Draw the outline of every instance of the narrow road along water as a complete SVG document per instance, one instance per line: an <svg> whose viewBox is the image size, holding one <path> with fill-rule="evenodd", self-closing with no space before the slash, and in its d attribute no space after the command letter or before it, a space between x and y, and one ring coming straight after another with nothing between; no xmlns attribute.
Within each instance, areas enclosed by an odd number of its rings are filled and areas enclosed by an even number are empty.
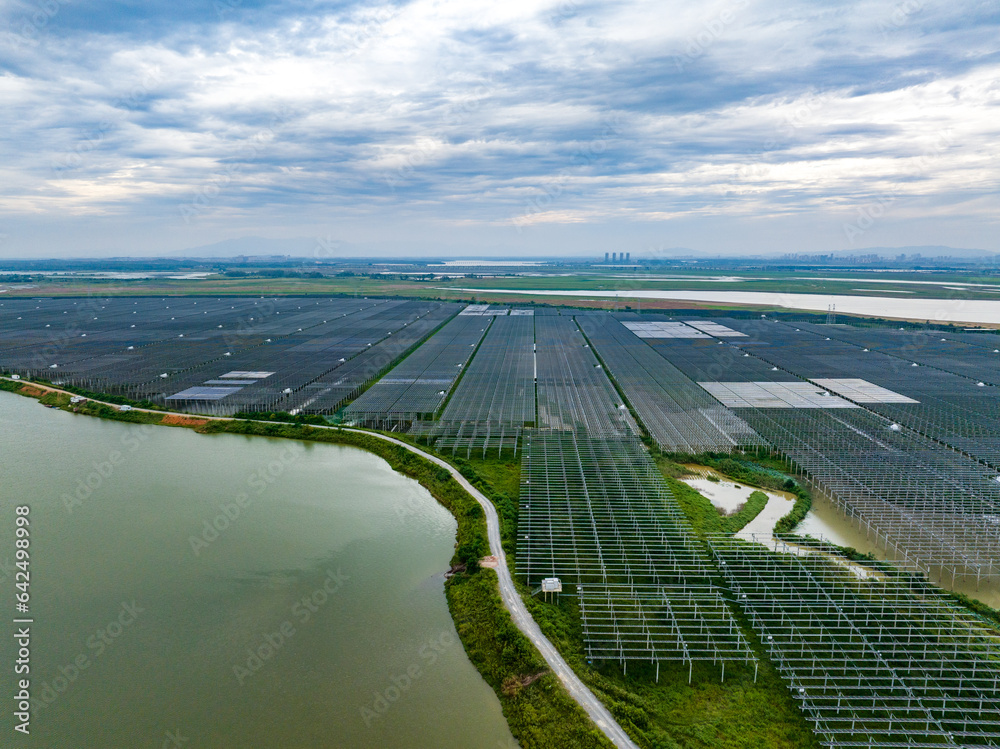
<svg viewBox="0 0 1000 749"><path fill-rule="evenodd" d="M501 540L499 517L492 502L467 481L456 469L444 460L396 438L367 430L347 428L342 431L361 433L398 445L446 469L455 479L482 507L486 515L490 551L499 561L497 572L501 597L515 624L532 642L572 697L578 703L613 744L620 749L640 749L620 726L608 710L586 686L539 628L518 593L509 570ZM157 411L137 408L133 410L159 414L174 413L188 418L193 415L179 412ZM30 383L36 387L50 391L69 393L58 388L34 383ZM232 420L224 417L198 416L214 420ZM95 399L87 399L113 407L116 405ZM22 384L30 384L27 380L18 380ZM338 427L319 427L315 428L334 429ZM283 424L286 422L261 422Z"/></svg>

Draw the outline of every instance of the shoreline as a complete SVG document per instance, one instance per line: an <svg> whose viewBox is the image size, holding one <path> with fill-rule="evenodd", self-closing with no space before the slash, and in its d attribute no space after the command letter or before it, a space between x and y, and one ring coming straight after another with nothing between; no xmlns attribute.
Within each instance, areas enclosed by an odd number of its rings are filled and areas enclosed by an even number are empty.
<svg viewBox="0 0 1000 749"><path fill-rule="evenodd" d="M732 305L753 310L776 308L783 311L796 311L816 314L827 311L831 303L835 304L838 314L871 317L910 322L923 322L931 320L939 324L995 325L1000 309L1000 301L991 299L914 298L908 299L834 294L761 292L757 291L700 291L637 289L633 290L513 289L463 288L452 289L479 297L499 293L519 296L558 297L571 299L591 297L598 300L663 300L716 305ZM920 314L915 314L915 307L921 307Z"/></svg>
<svg viewBox="0 0 1000 749"><path fill-rule="evenodd" d="M485 537L490 554L499 560L492 576L483 568L468 576L454 576L446 582L446 600L468 658L497 695L510 731L526 749L548 743L535 744L532 735L519 730L517 703L522 694L508 695L502 685L509 679L524 679L525 673L505 673L500 680L490 679L463 635L463 614L451 588L465 581L488 579L500 611L486 612L495 618L498 613L506 614L534 658L548 666L548 674L528 673L537 693L556 684L581 714L562 716L578 723L586 714L593 728L601 732L603 740L592 746L639 749L602 703L584 684L538 626L515 588L501 540L499 519L494 504L447 461L396 438L362 429L271 421L241 420L135 407L122 411L115 404L88 397L71 409L69 399L73 392L23 379L0 378L0 389L39 401L39 404L81 415L123 422L186 428L201 434L227 433L302 440L356 447L384 459L392 470L417 481L457 519L454 566L468 543L476 549ZM462 494L478 511L461 501ZM54 395L58 402L43 402ZM458 493L452 492L448 485L457 486ZM546 742L550 739L539 735L538 740ZM147 417L159 416L155 422Z"/></svg>

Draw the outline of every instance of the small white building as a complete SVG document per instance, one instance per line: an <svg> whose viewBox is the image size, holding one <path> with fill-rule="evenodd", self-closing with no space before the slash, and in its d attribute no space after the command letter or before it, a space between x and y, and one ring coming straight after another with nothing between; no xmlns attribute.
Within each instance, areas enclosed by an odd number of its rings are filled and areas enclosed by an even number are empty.
<svg viewBox="0 0 1000 749"><path fill-rule="evenodd" d="M554 578L546 578L541 580L541 584L542 592L547 593L558 593L562 592L562 586L560 578L552 577Z"/></svg>

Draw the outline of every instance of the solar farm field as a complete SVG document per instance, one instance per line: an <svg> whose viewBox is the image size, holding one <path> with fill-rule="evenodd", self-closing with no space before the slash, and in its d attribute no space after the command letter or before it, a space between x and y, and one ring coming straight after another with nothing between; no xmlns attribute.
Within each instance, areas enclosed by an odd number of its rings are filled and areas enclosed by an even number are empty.
<svg viewBox="0 0 1000 749"><path fill-rule="evenodd" d="M203 297L9 298L0 301L0 368L7 377L29 378L193 413L304 415L411 435L448 458L503 456L521 466L513 573L531 595L555 593L573 597L588 663L651 667L658 680L661 663L681 663L687 677L710 672L725 680L727 665L754 680L762 658L773 663L825 747L983 747L1000 745L1000 631L945 595L942 587L1000 585L1000 336L990 333L918 331L757 318L507 307L398 297ZM871 538L883 562L852 563L838 547L788 534L768 534L769 546L728 536L697 537L677 497L657 469L653 454L695 459L780 460L794 481L829 499L845 519Z"/></svg>

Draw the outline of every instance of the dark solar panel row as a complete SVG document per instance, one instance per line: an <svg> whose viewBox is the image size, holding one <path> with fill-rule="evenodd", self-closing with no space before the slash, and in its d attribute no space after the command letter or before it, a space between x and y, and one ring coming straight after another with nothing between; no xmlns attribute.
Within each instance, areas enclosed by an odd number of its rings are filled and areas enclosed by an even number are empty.
<svg viewBox="0 0 1000 749"><path fill-rule="evenodd" d="M655 351L649 344L608 314L577 316L582 329L652 438L663 451L696 453L705 451L728 452L739 446L763 445L763 441L748 425Z"/></svg>
<svg viewBox="0 0 1000 749"><path fill-rule="evenodd" d="M345 416L377 424L408 421L421 418L431 418L444 401L452 386L471 357L493 318L485 316L458 315L432 336L413 353L379 380L345 410Z"/></svg>
<svg viewBox="0 0 1000 749"><path fill-rule="evenodd" d="M535 321L537 360L537 393L538 427L543 428L584 432L594 436L599 435L634 434L638 431L631 417L573 318L565 316L539 316Z"/></svg>

